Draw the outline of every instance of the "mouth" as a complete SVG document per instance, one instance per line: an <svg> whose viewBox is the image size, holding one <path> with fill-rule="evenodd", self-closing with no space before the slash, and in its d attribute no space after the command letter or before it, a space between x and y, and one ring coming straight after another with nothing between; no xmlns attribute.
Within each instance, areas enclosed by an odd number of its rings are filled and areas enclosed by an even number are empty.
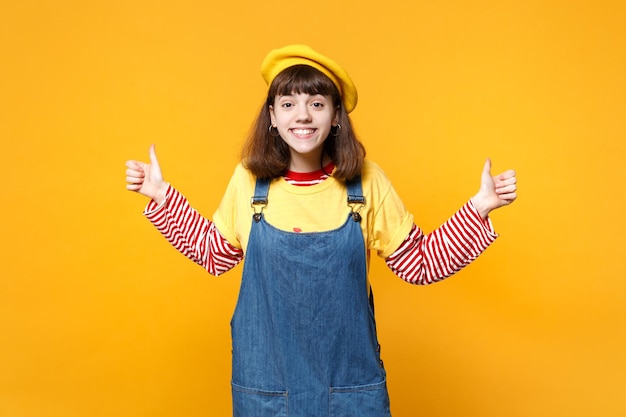
<svg viewBox="0 0 626 417"><path fill-rule="evenodd" d="M306 128L292 128L294 129L290 129L292 134L297 137L300 138L304 138L302 139L308 138L314 134L317 130L318 129Z"/></svg>

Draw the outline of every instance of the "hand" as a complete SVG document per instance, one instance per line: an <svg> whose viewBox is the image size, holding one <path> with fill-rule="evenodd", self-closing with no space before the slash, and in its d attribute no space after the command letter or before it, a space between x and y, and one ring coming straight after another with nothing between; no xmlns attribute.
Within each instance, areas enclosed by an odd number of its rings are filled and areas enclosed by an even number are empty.
<svg viewBox="0 0 626 417"><path fill-rule="evenodd" d="M150 198L160 205L165 199L168 184L164 181L161 169L159 165L155 150L154 143L149 150L150 164L133 160L126 161L126 180L127 184L126 187L128 190L137 192Z"/></svg>
<svg viewBox="0 0 626 417"><path fill-rule="evenodd" d="M492 177L490 172L491 170L491 161L488 157L482 170L480 191L472 198L472 202L483 218L486 219L492 210L511 204L517 197L517 184L516 173L512 170L508 170L498 175Z"/></svg>

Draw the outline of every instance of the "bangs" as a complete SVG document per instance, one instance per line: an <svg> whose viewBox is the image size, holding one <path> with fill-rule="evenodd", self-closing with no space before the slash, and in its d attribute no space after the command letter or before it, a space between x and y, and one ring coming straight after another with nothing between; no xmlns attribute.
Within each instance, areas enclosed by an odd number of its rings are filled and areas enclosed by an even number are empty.
<svg viewBox="0 0 626 417"><path fill-rule="evenodd" d="M336 105L340 100L339 92L332 80L320 71L308 65L297 65L285 69L275 77L268 92L268 100L273 102L274 96L279 96L295 94L302 94L332 96Z"/></svg>

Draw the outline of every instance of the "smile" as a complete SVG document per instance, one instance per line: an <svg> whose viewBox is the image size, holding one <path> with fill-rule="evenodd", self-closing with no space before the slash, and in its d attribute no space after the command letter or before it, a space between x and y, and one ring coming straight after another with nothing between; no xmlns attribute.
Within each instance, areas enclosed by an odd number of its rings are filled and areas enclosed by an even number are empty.
<svg viewBox="0 0 626 417"><path fill-rule="evenodd" d="M298 136L307 136L312 134L317 130L315 129L292 129L293 134L294 134Z"/></svg>

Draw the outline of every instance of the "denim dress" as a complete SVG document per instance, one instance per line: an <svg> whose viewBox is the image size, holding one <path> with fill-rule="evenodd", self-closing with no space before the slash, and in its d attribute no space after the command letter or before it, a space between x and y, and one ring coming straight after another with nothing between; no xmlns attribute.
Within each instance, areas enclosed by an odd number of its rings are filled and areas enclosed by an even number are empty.
<svg viewBox="0 0 626 417"><path fill-rule="evenodd" d="M252 202L256 212L253 217L239 297L231 324L233 348L232 381L233 417L390 417L385 373L380 356L373 311L367 287L366 249L360 225L361 217L354 209L354 204L365 204L360 179L347 183L348 204L353 210L346 209L347 219L339 228L325 232L295 233L277 229L265 220L261 208L268 204L269 181L258 180Z"/></svg>

